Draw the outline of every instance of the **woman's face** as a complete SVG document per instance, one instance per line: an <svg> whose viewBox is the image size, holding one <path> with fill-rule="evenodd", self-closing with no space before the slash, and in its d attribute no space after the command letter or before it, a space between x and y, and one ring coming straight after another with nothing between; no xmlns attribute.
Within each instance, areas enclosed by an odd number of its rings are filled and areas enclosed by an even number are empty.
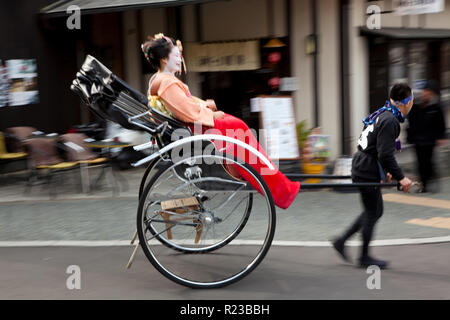
<svg viewBox="0 0 450 320"><path fill-rule="evenodd" d="M174 46L168 57L168 58L165 59L165 65L163 65L163 72L169 72L174 74L180 71L181 69L182 60L180 52L178 48L179 47Z"/></svg>

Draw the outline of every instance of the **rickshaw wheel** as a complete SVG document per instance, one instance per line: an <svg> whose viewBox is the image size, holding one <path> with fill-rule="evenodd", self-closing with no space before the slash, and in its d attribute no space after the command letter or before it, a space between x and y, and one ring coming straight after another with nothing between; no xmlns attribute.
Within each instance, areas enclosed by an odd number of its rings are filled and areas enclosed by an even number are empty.
<svg viewBox="0 0 450 320"><path fill-rule="evenodd" d="M262 177L248 164L239 162L235 158L222 154L192 157L175 163L167 163L159 169L146 186L140 198L137 219L137 227L140 243L146 256L155 268L168 278L180 284L194 288L213 288L227 285L248 275L263 259L271 245L275 230L275 209L272 197L268 188ZM252 180L252 184L246 181L234 179L222 168L225 163L238 167ZM258 200L257 211L250 215L256 198ZM249 228L243 229L248 226L249 221L253 223ZM220 266L216 265L219 260L223 262ZM222 276L217 269L223 269Z"/></svg>

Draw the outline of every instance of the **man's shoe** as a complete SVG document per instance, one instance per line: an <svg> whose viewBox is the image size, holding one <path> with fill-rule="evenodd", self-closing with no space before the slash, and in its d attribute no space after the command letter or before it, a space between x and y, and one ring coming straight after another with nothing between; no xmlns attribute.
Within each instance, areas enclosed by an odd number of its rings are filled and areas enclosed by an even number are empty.
<svg viewBox="0 0 450 320"><path fill-rule="evenodd" d="M418 193L427 193L428 191L429 190L425 187L423 187L419 189L415 192Z"/></svg>
<svg viewBox="0 0 450 320"><path fill-rule="evenodd" d="M334 248L339 254L346 262L351 262L350 258L348 256L345 251L345 246L344 242L338 239L336 239L332 241L332 244Z"/></svg>
<svg viewBox="0 0 450 320"><path fill-rule="evenodd" d="M366 268L373 265L377 266L381 269L385 269L388 267L388 263L387 261L379 260L373 258L369 256L368 256L361 258L359 261L359 266L363 268Z"/></svg>

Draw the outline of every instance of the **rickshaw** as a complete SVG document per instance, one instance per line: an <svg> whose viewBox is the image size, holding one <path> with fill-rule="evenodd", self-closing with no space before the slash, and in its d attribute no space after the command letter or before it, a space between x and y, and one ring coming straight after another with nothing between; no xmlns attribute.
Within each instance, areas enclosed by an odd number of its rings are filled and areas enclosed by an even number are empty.
<svg viewBox="0 0 450 320"><path fill-rule="evenodd" d="M177 283L193 288L215 288L228 285L241 279L253 271L265 257L271 245L275 233L276 213L271 193L260 174L248 164L223 151L232 144L235 148L244 148L273 170L271 162L253 147L233 138L212 134L194 135L188 125L170 117L149 106L146 96L135 90L115 75L97 59L88 55L71 86L72 91L76 92L93 113L103 119L113 121L128 129L145 131L151 135L151 141L133 148L138 151L145 151L157 144L159 150L136 162L133 166L147 166L139 188L136 232L140 245L151 264L164 276ZM231 171L231 167L238 168L247 175L246 181ZM134 259L135 250L128 265Z"/></svg>

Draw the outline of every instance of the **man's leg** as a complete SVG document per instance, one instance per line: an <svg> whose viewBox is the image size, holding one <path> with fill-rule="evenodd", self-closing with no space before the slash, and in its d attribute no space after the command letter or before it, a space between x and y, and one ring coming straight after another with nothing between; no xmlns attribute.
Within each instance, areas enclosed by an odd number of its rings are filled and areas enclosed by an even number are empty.
<svg viewBox="0 0 450 320"><path fill-rule="evenodd" d="M340 237L340 241L343 243L344 243L351 237L356 233L362 228L365 214L363 211L357 218L347 231Z"/></svg>
<svg viewBox="0 0 450 320"><path fill-rule="evenodd" d="M351 262L349 256L346 254L345 249L345 242L362 228L365 215L364 210L356 219L350 227L339 237L332 240L332 244L333 246L343 259L348 262ZM359 178L355 178L351 180L354 182L366 182L368 181L357 179ZM363 206L364 208L364 204L363 202Z"/></svg>
<svg viewBox="0 0 450 320"><path fill-rule="evenodd" d="M361 255L360 260L360 266L365 267L372 265L376 265L381 268L385 268L387 266L387 262L380 260L372 258L369 254L369 245L373 235L374 229L376 223L383 214L383 201L381 192L380 188L365 188L361 190L361 196L363 203L365 209L364 214L362 229L362 238L363 242Z"/></svg>
<svg viewBox="0 0 450 320"><path fill-rule="evenodd" d="M358 217L350 227L342 236L337 238L332 241L332 245L345 261L350 262L351 262L350 258L347 254L345 250L345 242L352 236L361 229L362 225L363 225L364 213L363 213L358 216Z"/></svg>
<svg viewBox="0 0 450 320"><path fill-rule="evenodd" d="M427 155L429 154L427 146L422 146L416 145L416 153L417 157L418 171L423 187L423 191L425 192L429 178L430 162L429 156Z"/></svg>
<svg viewBox="0 0 450 320"><path fill-rule="evenodd" d="M430 184L431 181L436 178L436 175L433 164L433 158L434 144L430 144L430 145L425 146L424 150L425 166L425 174L426 184L429 190Z"/></svg>

